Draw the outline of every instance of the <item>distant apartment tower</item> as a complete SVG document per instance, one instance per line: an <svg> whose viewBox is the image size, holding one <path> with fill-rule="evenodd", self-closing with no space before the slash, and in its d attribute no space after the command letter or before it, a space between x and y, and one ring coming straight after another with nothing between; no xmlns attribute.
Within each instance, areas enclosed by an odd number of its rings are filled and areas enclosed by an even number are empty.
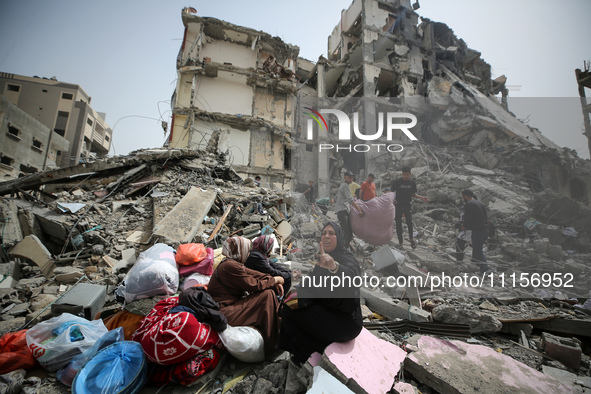
<svg viewBox="0 0 591 394"><path fill-rule="evenodd" d="M290 178L290 136L293 114L293 104L297 90L295 72L300 48L285 43L280 39L263 32L239 26L213 18L196 16L194 9L186 8L182 12L182 20L185 27L184 37L177 59L178 80L172 102L173 118L168 144L174 148L202 149L214 145L217 150L228 154L234 169L243 176L261 175L263 183L285 184Z"/></svg>
<svg viewBox="0 0 591 394"><path fill-rule="evenodd" d="M25 112L59 136L69 141L69 150L61 153L57 161L58 167L68 167L95 157L103 157L108 154L112 139L112 131L105 121L105 114L97 112L90 106L91 97L78 85L58 81L54 78L49 78L30 77L6 73L0 73L0 93L10 102Z"/></svg>

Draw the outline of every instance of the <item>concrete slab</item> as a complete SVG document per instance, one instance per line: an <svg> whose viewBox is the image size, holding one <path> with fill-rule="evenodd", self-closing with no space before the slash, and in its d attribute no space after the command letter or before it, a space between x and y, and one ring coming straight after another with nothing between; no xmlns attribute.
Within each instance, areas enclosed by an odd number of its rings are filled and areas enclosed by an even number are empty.
<svg viewBox="0 0 591 394"><path fill-rule="evenodd" d="M376 270L380 270L384 268L388 267L396 263L401 264L405 261L405 256L401 253L396 250L392 249L388 246L384 245L376 251L371 254L372 261L374 262Z"/></svg>
<svg viewBox="0 0 591 394"><path fill-rule="evenodd" d="M370 394L380 394L388 392L394 383L396 376L400 370L407 355L405 351L393 344L378 338L364 328L356 339L345 343L333 343L326 348L319 365L331 373L355 392L364 392Z"/></svg>
<svg viewBox="0 0 591 394"><path fill-rule="evenodd" d="M13 248L12 248L8 254L23 258L26 258L34 262L40 269L45 278L48 278L52 276L52 272L55 267L51 254L47 248L42 243L36 235L30 235L26 237Z"/></svg>
<svg viewBox="0 0 591 394"><path fill-rule="evenodd" d="M431 321L431 313L410 305L408 303L398 300L393 299L389 296L377 290L370 290L366 288L361 288L361 295L365 300L367 305L371 310L391 319L407 319L413 321Z"/></svg>
<svg viewBox="0 0 591 394"><path fill-rule="evenodd" d="M512 358L497 352L491 348L480 345L473 345L454 340L445 340L427 336L423 336L418 339L417 343L419 350L408 355L404 364L405 370L412 374L415 379L443 394L452 393L495 392L495 393L512 392L526 394L549 393L563 393L572 392L571 388Z"/></svg>
<svg viewBox="0 0 591 394"><path fill-rule="evenodd" d="M0 289L7 288L14 288L18 283L18 281L13 278L9 276L8 276L1 279L0 280Z"/></svg>
<svg viewBox="0 0 591 394"><path fill-rule="evenodd" d="M542 372L546 375L554 379L572 387L573 391L580 393L591 393L591 377L587 377L579 376L573 373L560 369L544 365L542 367Z"/></svg>
<svg viewBox="0 0 591 394"><path fill-rule="evenodd" d="M202 222L214 203L217 193L215 190L206 190L196 187L192 187L180 201L155 227L153 232L154 236L165 238L174 242L187 243L192 242Z"/></svg>
<svg viewBox="0 0 591 394"><path fill-rule="evenodd" d="M140 243L142 244L147 243L150 238L150 234L148 232L142 231L135 231L129 235L126 239L127 242Z"/></svg>
<svg viewBox="0 0 591 394"><path fill-rule="evenodd" d="M344 384L340 382L323 368L316 366L314 369L313 386L306 392L309 394L342 394L340 393L348 394L346 393L354 394L354 392L347 388Z"/></svg>
<svg viewBox="0 0 591 394"><path fill-rule="evenodd" d="M0 220L3 224L2 235L3 243L8 245L22 241L23 237L18 215L18 208L14 201L9 199L0 199Z"/></svg>

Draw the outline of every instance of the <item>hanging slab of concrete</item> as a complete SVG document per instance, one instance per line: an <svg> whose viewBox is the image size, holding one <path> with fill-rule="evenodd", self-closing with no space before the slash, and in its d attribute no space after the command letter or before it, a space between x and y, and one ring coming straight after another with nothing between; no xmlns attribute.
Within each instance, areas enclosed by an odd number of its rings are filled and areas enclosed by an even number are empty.
<svg viewBox="0 0 591 394"><path fill-rule="evenodd" d="M407 319L413 321L431 321L431 313L416 307L412 306L405 302L394 299L386 294L376 290L372 290L365 288L361 288L361 295L365 300L367 306L373 311L393 320L398 318L403 319Z"/></svg>
<svg viewBox="0 0 591 394"><path fill-rule="evenodd" d="M159 237L165 238L174 242L191 243L204 219L214 203L217 193L215 190L203 190L197 187L192 187L181 200L154 228L153 235Z"/></svg>
<svg viewBox="0 0 591 394"><path fill-rule="evenodd" d="M396 345L378 338L364 328L356 339L343 343L333 343L326 348L318 366L325 369L356 393L381 394L388 392L394 383L396 376L401 368L407 353Z"/></svg>
<svg viewBox="0 0 591 394"><path fill-rule="evenodd" d="M3 244L13 244L22 241L23 238L18 216L18 208L14 201L9 199L0 199L0 219L3 225L2 232L2 236Z"/></svg>
<svg viewBox="0 0 591 394"><path fill-rule="evenodd" d="M497 352L493 349L485 346L468 344L461 341L440 339L423 335L417 342L419 350L408 355L404 363L404 368L418 381L443 394L451 393L496 392L512 392L526 394L549 393L563 393L572 392L571 388L512 358Z"/></svg>
<svg viewBox="0 0 591 394"><path fill-rule="evenodd" d="M38 206L28 201L20 200L14 200L15 204L19 207L32 213L37 221L43 233L51 237L65 242L68 236L69 231L73 223L68 220L67 215L59 214L49 209Z"/></svg>
<svg viewBox="0 0 591 394"><path fill-rule="evenodd" d="M340 393L349 394L354 394L354 392L352 391L321 367L317 366L314 369L313 386L306 392L309 394L342 394Z"/></svg>
<svg viewBox="0 0 591 394"><path fill-rule="evenodd" d="M42 243L36 235L30 235L26 237L13 248L10 250L9 254L19 257L29 259L39 266L44 277L48 279L52 276L52 272L55 267L51 254L48 250Z"/></svg>

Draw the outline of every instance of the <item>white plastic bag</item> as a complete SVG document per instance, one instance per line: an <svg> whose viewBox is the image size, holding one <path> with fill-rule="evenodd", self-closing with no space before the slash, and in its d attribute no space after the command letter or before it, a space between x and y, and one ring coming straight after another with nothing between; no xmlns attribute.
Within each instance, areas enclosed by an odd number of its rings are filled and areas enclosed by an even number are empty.
<svg viewBox="0 0 591 394"><path fill-rule="evenodd" d="M68 365L75 356L83 352L93 346L98 339L108 332L102 320L89 321L83 318L67 313L61 315L40 323L29 329L26 333L27 344L32 354L44 368L50 371L56 371Z"/></svg>
<svg viewBox="0 0 591 394"><path fill-rule="evenodd" d="M175 259L174 249L166 244L158 243L140 254L137 260L124 279L124 284L117 290L124 296L126 304L144 298L149 298L158 295L172 295L178 290L179 282L179 274Z"/></svg>
<svg viewBox="0 0 591 394"><path fill-rule="evenodd" d="M241 326L233 327L229 326L223 332L219 333L220 339L230 354L240 361L250 363L261 362L265 360L264 347L264 342L262 337L258 330L252 327L246 326Z"/></svg>

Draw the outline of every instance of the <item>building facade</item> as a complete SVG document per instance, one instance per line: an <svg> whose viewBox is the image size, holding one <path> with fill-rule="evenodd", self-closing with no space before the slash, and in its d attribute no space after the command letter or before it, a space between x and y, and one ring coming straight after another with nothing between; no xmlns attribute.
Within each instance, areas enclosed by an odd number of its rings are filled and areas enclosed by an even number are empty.
<svg viewBox="0 0 591 394"><path fill-rule="evenodd" d="M178 80L172 103L173 119L168 143L170 147L177 148L205 149L208 145L227 155L235 170L243 177L261 175L263 184L281 186L290 182L290 134L293 123L293 106L297 91L295 70L297 66L299 48L285 43L278 38L263 32L231 24L214 18L196 16L193 8L185 8L182 12L182 19L185 29L183 41L177 59Z"/></svg>
<svg viewBox="0 0 591 394"><path fill-rule="evenodd" d="M15 178L21 175L56 168L61 156L69 151L69 143L66 139L54 132L33 118L28 114L10 102L4 96L0 95L0 181Z"/></svg>
<svg viewBox="0 0 591 394"><path fill-rule="evenodd" d="M95 157L103 157L108 154L112 139L112 131L105 121L105 114L97 112L90 106L91 97L78 85L58 81L54 78L49 79L45 78L21 76L16 74L0 73L0 93L10 102L61 137L69 141L69 150L61 154L57 164L60 167L72 166Z"/></svg>

